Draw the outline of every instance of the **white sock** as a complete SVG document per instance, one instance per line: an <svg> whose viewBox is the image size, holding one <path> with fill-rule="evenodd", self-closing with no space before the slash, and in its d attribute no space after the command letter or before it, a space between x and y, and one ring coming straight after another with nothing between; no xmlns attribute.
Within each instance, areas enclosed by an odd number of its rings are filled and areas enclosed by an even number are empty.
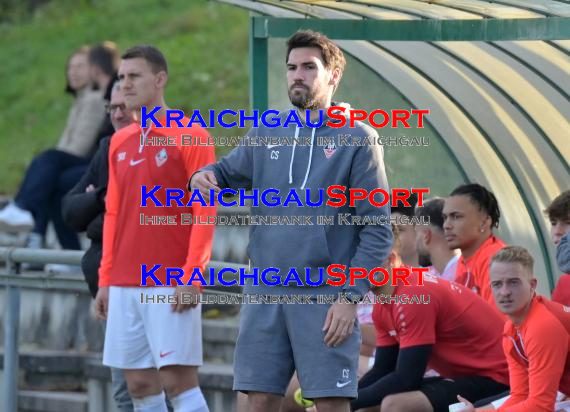
<svg viewBox="0 0 570 412"><path fill-rule="evenodd" d="M166 404L166 400L165 393L161 392L160 394L154 395L149 396L141 398L132 398L134 409L135 412L168 412Z"/></svg>
<svg viewBox="0 0 570 412"><path fill-rule="evenodd" d="M185 391L171 398L170 399L174 412L209 412L209 410L205 399L199 387L196 387Z"/></svg>

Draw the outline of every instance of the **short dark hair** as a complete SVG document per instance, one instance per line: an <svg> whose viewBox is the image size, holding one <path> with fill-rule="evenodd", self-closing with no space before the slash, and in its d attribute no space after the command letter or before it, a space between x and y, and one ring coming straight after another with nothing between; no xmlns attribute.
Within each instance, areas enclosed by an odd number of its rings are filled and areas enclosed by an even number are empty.
<svg viewBox="0 0 570 412"><path fill-rule="evenodd" d="M545 213L551 221L558 220L564 221L570 218L570 190L568 190L563 192L552 201L549 206L545 209Z"/></svg>
<svg viewBox="0 0 570 412"><path fill-rule="evenodd" d="M324 34L310 30L299 30L288 39L287 43L286 64L288 61L291 50L296 48L311 47L318 48L321 52L322 58L325 68L330 69L339 69L342 76L346 62L344 55L340 48Z"/></svg>
<svg viewBox="0 0 570 412"><path fill-rule="evenodd" d="M130 59L141 58L147 61L155 74L161 71L168 73L168 68L166 60L164 56L161 51L157 48L151 45L138 45L128 49L121 57L124 60Z"/></svg>
<svg viewBox="0 0 570 412"><path fill-rule="evenodd" d="M479 210L483 210L492 219L491 228L495 227L498 228L501 215L497 200L494 194L483 186L476 183L462 185L457 187L451 192L450 196L454 196L463 195L467 196L475 203L479 206Z"/></svg>
<svg viewBox="0 0 570 412"><path fill-rule="evenodd" d="M443 215L443 211L445 200L439 197L435 197L424 202L424 206L420 207L416 207L415 214L418 218L423 216L427 216L430 224L436 227L443 232L443 226L444 222Z"/></svg>
<svg viewBox="0 0 570 412"><path fill-rule="evenodd" d="M410 218L414 217L415 210L418 200L418 193L412 193L407 199L409 206L405 206L402 200L398 199L396 202L396 206L391 206L391 213L399 213Z"/></svg>
<svg viewBox="0 0 570 412"><path fill-rule="evenodd" d="M89 51L88 58L90 64L99 67L106 75L113 77L116 75L119 63L119 51L116 44L110 41L106 41L92 47Z"/></svg>

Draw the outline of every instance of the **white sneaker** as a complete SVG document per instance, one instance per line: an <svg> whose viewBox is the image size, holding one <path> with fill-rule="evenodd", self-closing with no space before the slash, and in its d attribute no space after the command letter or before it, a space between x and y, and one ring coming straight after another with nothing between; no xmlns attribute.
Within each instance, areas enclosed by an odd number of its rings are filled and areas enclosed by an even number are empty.
<svg viewBox="0 0 570 412"><path fill-rule="evenodd" d="M81 274L81 268L78 266L74 265L60 264L56 264L52 263L50 264L46 264L44 268L44 272L51 274L70 274L74 273Z"/></svg>
<svg viewBox="0 0 570 412"><path fill-rule="evenodd" d="M34 220L32 214L28 211L17 206L14 202L10 202L7 206L0 210L0 226L4 226L8 228L31 228L34 224Z"/></svg>

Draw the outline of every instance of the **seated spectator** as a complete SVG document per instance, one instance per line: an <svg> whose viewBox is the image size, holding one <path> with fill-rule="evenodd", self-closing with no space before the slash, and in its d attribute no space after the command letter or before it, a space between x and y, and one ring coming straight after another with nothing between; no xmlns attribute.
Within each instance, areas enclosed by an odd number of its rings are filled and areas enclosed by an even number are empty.
<svg viewBox="0 0 570 412"><path fill-rule="evenodd" d="M415 270L413 275L407 278L409 285L401 283L393 287L389 281L382 287L373 287L374 293L385 302L376 303L372 313L377 335L377 346L374 366L359 382L358 398L351 403L352 410L381 404L381 411L447 412L449 404L455 403L458 394L469 393L471 398L478 400L501 393L507 389L508 379L507 365L501 346L503 322L499 314L478 296L462 286L428 274L423 274L423 285L419 284L419 275ZM399 251L401 246L398 231L394 228L394 242L392 251L383 266L388 271L403 266ZM429 303L397 302L403 296L429 297ZM425 378L424 374L428 366L438 372L441 376Z"/></svg>
<svg viewBox="0 0 570 412"><path fill-rule="evenodd" d="M560 409L555 404L558 390L565 394L570 394L570 309L536 294L537 279L533 275L533 258L526 249L516 246L509 246L498 252L491 260L490 278L493 295L499 309L509 317L504 327L503 348L508 360L511 390L510 397L497 409L501 411L540 412L552 411ZM472 411L476 409L465 399L473 400L464 394L457 399L466 403L465 411Z"/></svg>
<svg viewBox="0 0 570 412"><path fill-rule="evenodd" d="M559 303L570 306L570 205L570 190L567 190L554 199L545 211L551 223L551 237L554 244L557 248L557 262L560 270L565 273L558 280L556 287L552 293L552 300Z"/></svg>
<svg viewBox="0 0 570 412"><path fill-rule="evenodd" d="M56 148L47 150L35 158L27 169L25 177L17 195L13 201L0 211L0 223L9 228L34 226L27 242L28 247L42 248L49 221L53 221L59 241L63 249L81 249L77 234L64 224L61 214L61 198L71 188L84 172L89 162L89 155L96 141L98 132L105 118L105 105L101 93L92 90L87 57L89 48L83 47L72 54L67 65L67 91L76 97L70 110L66 126Z"/></svg>
<svg viewBox="0 0 570 412"><path fill-rule="evenodd" d="M457 187L445 201L443 212L444 222L443 227L446 240L450 249L460 248L462 256L459 258L455 281L473 290L493 306L495 305L489 285L489 267L490 259L497 251L505 246L504 242L493 234L493 228L498 228L500 217L500 211L494 194L479 184L468 184Z"/></svg>
<svg viewBox="0 0 570 412"><path fill-rule="evenodd" d="M114 82L117 78L117 72L118 63L120 59L118 50L115 44L108 41L94 46L89 49L88 57L90 78L94 88L104 92L103 98L107 105L111 99L111 93ZM60 179L59 193L67 193L80 179L83 174L85 168L82 166L74 169L75 173L66 173L66 179ZM111 121L111 116L106 116L97 135L96 143L93 148L92 153L96 150L101 139L111 136L115 130ZM76 269L73 266L58 264L47 264L44 269L48 272L65 272ZM64 222L70 227L68 221ZM126 116L120 115L124 118Z"/></svg>
<svg viewBox="0 0 570 412"><path fill-rule="evenodd" d="M434 198L424 202L424 207L416 207L415 213L417 217L427 217L429 220L429 225L415 225L416 241L416 249L421 260L428 260L432 262L432 266L429 267L429 273L439 276L449 281L454 281L456 273L458 260L461 254L458 249L450 249L445 238L443 228L443 209L445 200L441 198Z"/></svg>
<svg viewBox="0 0 570 412"><path fill-rule="evenodd" d="M432 263L429 260L419 261L418 253L416 249L414 225L412 222L408 224L398 224L396 225L400 232L401 240L401 254L402 260L406 265L414 267L422 266L427 267ZM411 220L414 216L414 210L418 200L417 195L414 193L409 197L408 202L411 206L405 206L401 200L397 200L397 206L391 206L391 216L402 217L404 216Z"/></svg>

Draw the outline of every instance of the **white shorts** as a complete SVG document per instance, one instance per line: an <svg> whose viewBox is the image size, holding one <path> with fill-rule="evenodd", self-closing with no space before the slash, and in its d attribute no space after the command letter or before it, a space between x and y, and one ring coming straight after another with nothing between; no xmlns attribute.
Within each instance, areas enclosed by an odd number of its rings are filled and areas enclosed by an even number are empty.
<svg viewBox="0 0 570 412"><path fill-rule="evenodd" d="M202 348L201 305L179 314L172 312L171 304L166 303L141 303L141 293L144 302L148 301L144 296L154 296L156 302L159 295L170 295L174 293L175 287L120 287L110 286L109 291L109 302L103 358L103 365L123 369L134 369L159 368L169 365L181 365L202 366Z"/></svg>

